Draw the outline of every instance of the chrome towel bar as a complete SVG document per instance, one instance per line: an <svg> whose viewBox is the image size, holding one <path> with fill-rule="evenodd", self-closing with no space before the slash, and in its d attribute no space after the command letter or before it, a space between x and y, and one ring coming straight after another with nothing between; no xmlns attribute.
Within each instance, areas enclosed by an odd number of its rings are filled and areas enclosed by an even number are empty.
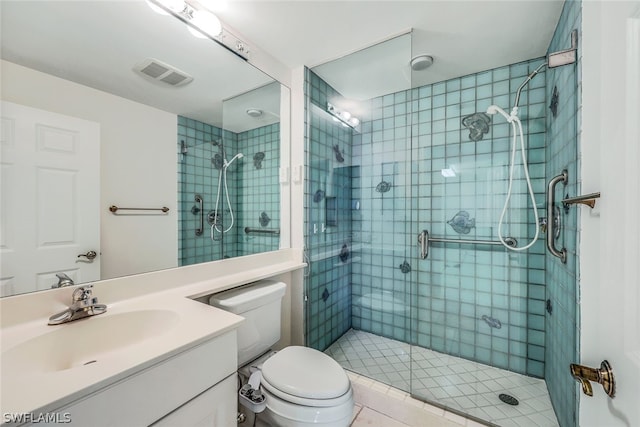
<svg viewBox="0 0 640 427"><path fill-rule="evenodd" d="M243 231L247 234L253 234L251 233L259 234L263 234L280 235L280 229L263 229L257 228L245 227Z"/></svg>
<svg viewBox="0 0 640 427"><path fill-rule="evenodd" d="M437 238L430 237L428 230L423 230L418 236L418 242L420 246L420 255L422 259L426 259L429 252L429 242L449 243L464 244L472 244L495 245L503 245L500 241L471 239L459 239ZM517 246L517 240L512 237L507 237L503 240L510 246L513 247Z"/></svg>
<svg viewBox="0 0 640 427"><path fill-rule="evenodd" d="M161 212L166 213L170 210L168 207L156 208L124 208L113 205L109 207L109 211L115 214L117 212L120 210L126 210L145 211L163 211Z"/></svg>

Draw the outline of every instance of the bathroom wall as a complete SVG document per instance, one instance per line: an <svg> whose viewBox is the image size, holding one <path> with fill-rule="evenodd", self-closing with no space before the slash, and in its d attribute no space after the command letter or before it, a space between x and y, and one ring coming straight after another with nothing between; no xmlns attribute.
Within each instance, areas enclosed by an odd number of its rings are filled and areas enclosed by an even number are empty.
<svg viewBox="0 0 640 427"><path fill-rule="evenodd" d="M177 266L177 212L176 153L173 149L176 131L176 115L2 60L2 99L12 102L100 123L101 149L101 188L96 190L101 192L101 235L100 260L102 278L111 278ZM117 216L110 213L107 208L113 204L124 207L168 206L170 210L167 215Z"/></svg>
<svg viewBox="0 0 640 427"><path fill-rule="evenodd" d="M579 206L573 206L566 212L562 212L562 231L555 247L567 249L567 264L562 264L560 260L550 254L546 255L546 268L547 298L551 309L546 311L547 334L545 377L552 402L561 426L572 426L577 424L578 389L568 370L569 364L579 361L579 339L578 326L579 318L578 267L579 256L578 249L579 233L578 224ZM546 161L547 165L546 180L550 179L567 169L570 183L565 187L559 184L555 199L568 195L573 196L581 194L580 189L578 142L579 136L579 121L581 105L581 43L577 43L579 63L548 70L546 89L548 104L556 104L557 112L555 116L550 112L547 118L547 146ZM548 52L563 50L571 47L571 31L576 29L581 33L581 1L565 1L562 13Z"/></svg>
<svg viewBox="0 0 640 427"><path fill-rule="evenodd" d="M237 219L238 223L236 239L238 243L238 255L248 255L256 253L275 250L279 248L280 236L273 234L245 234L245 227L269 229L280 229L280 187L278 178L280 162L280 124L276 123L237 134L238 148L245 156L242 160L242 174L240 180L237 184L238 192L238 210Z"/></svg>
<svg viewBox="0 0 640 427"><path fill-rule="evenodd" d="M351 279L352 267L357 260L351 239L352 229L352 215L358 215L352 208L351 181L356 173L352 161L352 139L351 130L334 121L326 111L326 103L342 96L312 71L305 69L305 91L308 97L305 106L305 217L304 226L306 257L309 264L305 280L305 293L307 297L305 309L306 323L306 345L321 350L325 349L351 327Z"/></svg>

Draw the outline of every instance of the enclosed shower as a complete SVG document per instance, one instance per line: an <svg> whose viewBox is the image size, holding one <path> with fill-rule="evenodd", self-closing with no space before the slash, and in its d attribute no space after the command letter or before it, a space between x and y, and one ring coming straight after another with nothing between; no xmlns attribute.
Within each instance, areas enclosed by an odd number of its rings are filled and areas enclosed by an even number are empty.
<svg viewBox="0 0 640 427"><path fill-rule="evenodd" d="M184 117L178 117L178 172L180 213L179 220L179 255L180 265L187 265L274 250L279 246L278 234L259 233L265 230L279 229L280 203L278 182L280 126L278 122L268 124L248 122L243 128L235 128L236 132ZM248 230L258 230L249 234Z"/></svg>
<svg viewBox="0 0 640 427"><path fill-rule="evenodd" d="M417 71L409 71L405 88L360 99L330 71L340 68L334 64L307 70L305 228L305 252L309 266L305 280L305 328L307 345L327 352L345 368L411 393L414 397L481 421L504 425L572 425L578 399L566 360L577 357L575 320L578 313L570 295L575 295L575 211L563 214L564 225L557 239L569 248L571 260L565 265L547 253L543 237L546 183L560 165L572 170L571 186L577 187L575 125L577 102L576 64L546 70L547 58L537 58L439 82L415 85ZM579 12L569 2L549 51L566 49ZM517 118L499 113L514 106L515 93L519 93ZM403 36L409 47L406 65L413 56L410 34ZM554 92L561 92L562 101L552 109Z"/></svg>

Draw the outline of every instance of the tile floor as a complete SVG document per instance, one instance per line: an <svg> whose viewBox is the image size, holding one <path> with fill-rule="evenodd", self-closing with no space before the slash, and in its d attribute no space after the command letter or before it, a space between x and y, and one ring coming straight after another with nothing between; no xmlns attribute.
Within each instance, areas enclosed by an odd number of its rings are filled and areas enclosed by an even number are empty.
<svg viewBox="0 0 640 427"><path fill-rule="evenodd" d="M544 381L414 346L412 355L408 344L361 331L349 330L325 351L345 368L359 375L361 380L372 378L376 380L369 384L372 389L396 394L403 403L408 398L408 392L413 381L413 395L425 401L434 402L456 412L467 414L471 417L488 423L506 427L554 427L558 425ZM362 408L355 419L353 426L377 424L358 424L358 417L374 420L381 415L388 416L376 406L370 406L361 404ZM498 400L499 393L506 393L517 398L520 405L512 406ZM438 409L461 424L472 421L449 412ZM437 424L414 424L405 422L406 425L441 425ZM412 379L410 367L412 363L415 371ZM391 417L402 424L403 418ZM427 404L428 409L436 408ZM381 426L394 425L381 423Z"/></svg>

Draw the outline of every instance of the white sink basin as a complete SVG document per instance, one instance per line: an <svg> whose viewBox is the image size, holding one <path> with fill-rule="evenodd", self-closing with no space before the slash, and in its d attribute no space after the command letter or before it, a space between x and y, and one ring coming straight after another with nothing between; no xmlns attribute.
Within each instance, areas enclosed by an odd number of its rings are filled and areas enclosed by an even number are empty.
<svg viewBox="0 0 640 427"><path fill-rule="evenodd" d="M17 372L54 372L81 368L89 365L98 364L112 356L146 340L153 339L174 328L179 322L180 316L174 311L163 309L146 309L113 314L108 313L55 326L49 326L50 331L26 341L2 353L2 368Z"/></svg>

